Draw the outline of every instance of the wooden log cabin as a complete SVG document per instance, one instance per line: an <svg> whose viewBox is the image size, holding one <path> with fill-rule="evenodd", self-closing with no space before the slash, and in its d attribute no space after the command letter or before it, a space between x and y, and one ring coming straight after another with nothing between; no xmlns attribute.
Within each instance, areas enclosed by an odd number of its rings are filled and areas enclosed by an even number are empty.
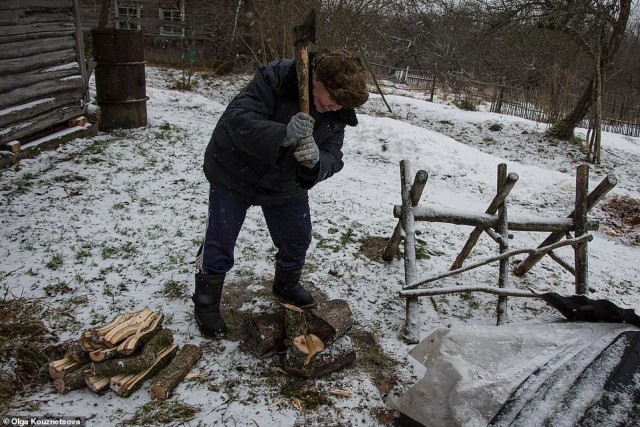
<svg viewBox="0 0 640 427"><path fill-rule="evenodd" d="M86 68L79 10L77 0L12 0L0 2L0 155L1 164L17 160L20 156L52 142L57 143L96 132L98 128L90 124L85 116L89 100L88 87L88 73Z"/></svg>
<svg viewBox="0 0 640 427"><path fill-rule="evenodd" d="M251 15L249 2L244 0L110 0L109 14L106 27L127 30L140 30L144 35L144 43L145 61L151 64L184 67L206 67L212 69L220 68L220 63L226 62L228 58L236 58L238 51L246 50L244 44L239 41L237 36L244 28ZM91 43L90 38L90 30L98 26L103 0L78 0L81 12L83 30L87 44Z"/></svg>

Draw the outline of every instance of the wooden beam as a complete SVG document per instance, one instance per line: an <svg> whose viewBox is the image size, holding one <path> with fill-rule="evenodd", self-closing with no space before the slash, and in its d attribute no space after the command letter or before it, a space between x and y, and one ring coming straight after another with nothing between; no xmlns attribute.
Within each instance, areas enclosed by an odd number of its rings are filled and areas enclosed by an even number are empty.
<svg viewBox="0 0 640 427"><path fill-rule="evenodd" d="M383 250L381 257L384 261L392 261L398 250L402 237L402 222L399 220L387 244ZM412 207L418 205L428 178L428 173L423 170L419 170L416 174L410 190Z"/></svg>
<svg viewBox="0 0 640 427"><path fill-rule="evenodd" d="M590 241L594 238L591 234L586 234L577 238L555 243L548 246L531 249L525 249L513 250L491 257L485 259L461 268L449 271L430 278L417 280L404 287L403 290L414 289L421 285L464 272L481 266L517 255L525 253L536 254L545 254L557 248L569 245L573 245Z"/></svg>
<svg viewBox="0 0 640 427"><path fill-rule="evenodd" d="M612 174L606 176L594 190L588 195L587 202L587 211L589 211L603 199L609 191L613 189L617 184L617 178ZM545 254L531 254L516 266L516 267L513 271L516 276L520 276L523 275L533 267ZM550 234L538 247L544 247L559 241L565 236L565 232L559 231ZM568 215L568 218L574 218L575 210Z"/></svg>
<svg viewBox="0 0 640 427"><path fill-rule="evenodd" d="M574 235L578 237L587 234L587 220L588 208L587 203L589 179L589 166L585 164L578 166L576 177L576 190L574 224L575 222ZM587 243L585 242L574 246L575 258L575 294L584 295L588 294L588 250Z"/></svg>
<svg viewBox="0 0 640 427"><path fill-rule="evenodd" d="M501 288L486 286L457 286L453 287L424 289L419 289L403 290L398 293L405 298L413 297L430 296L443 295L455 293L476 292L482 292L489 293L504 297L510 296L517 297L523 297L536 298L539 296L531 291L512 288Z"/></svg>
<svg viewBox="0 0 640 427"><path fill-rule="evenodd" d="M509 173L506 178L505 182L499 188L498 192L484 213L492 215L496 213L499 207L506 198L515 185L520 176L514 173ZM476 227L471 233L463 248L450 268L453 269L460 268L477 242L482 233L483 229L482 227ZM485 227L484 229L489 233L489 229Z"/></svg>
<svg viewBox="0 0 640 427"><path fill-rule="evenodd" d="M414 209L414 217L416 221L441 222L454 224L497 229L499 216L473 212L469 211L417 206ZM553 232L555 231L562 232L563 237L566 230L573 230L574 226L572 218L548 218L529 216L524 217L510 217L508 224L509 231L539 231L544 232L548 231ZM587 230L594 231L599 229L599 221L593 220L587 221ZM394 208L394 216L399 217L402 213L402 207L397 204Z"/></svg>

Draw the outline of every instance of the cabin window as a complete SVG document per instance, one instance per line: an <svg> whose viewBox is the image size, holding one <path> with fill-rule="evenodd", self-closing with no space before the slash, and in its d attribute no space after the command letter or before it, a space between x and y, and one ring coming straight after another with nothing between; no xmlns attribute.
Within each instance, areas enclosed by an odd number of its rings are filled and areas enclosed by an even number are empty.
<svg viewBox="0 0 640 427"><path fill-rule="evenodd" d="M179 9L167 8L159 8L160 28L160 34L164 35L179 36L184 36L184 24L185 18L184 7L184 3L180 1Z"/></svg>
<svg viewBox="0 0 640 427"><path fill-rule="evenodd" d="M138 4L127 3L119 1L114 1L116 28L120 29L135 30L140 30L141 6Z"/></svg>

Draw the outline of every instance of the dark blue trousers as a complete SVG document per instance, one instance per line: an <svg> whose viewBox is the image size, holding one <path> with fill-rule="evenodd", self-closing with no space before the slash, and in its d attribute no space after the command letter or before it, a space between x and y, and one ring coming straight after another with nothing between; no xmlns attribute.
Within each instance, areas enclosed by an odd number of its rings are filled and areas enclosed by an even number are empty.
<svg viewBox="0 0 640 427"><path fill-rule="evenodd" d="M208 220L205 238L197 257L196 266L202 274L222 274L228 272L234 264L234 253L235 245L248 209L252 204L238 199L222 191L211 186L209 196ZM301 269L305 262L306 253L311 242L311 218L308 198L304 198L291 201L275 203L264 203L260 205L274 245L278 249L275 258L276 264L284 271Z"/></svg>

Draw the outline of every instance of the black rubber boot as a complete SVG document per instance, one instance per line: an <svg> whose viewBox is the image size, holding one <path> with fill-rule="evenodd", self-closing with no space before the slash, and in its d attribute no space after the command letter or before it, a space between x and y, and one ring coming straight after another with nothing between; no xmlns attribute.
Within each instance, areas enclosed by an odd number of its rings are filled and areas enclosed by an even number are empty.
<svg viewBox="0 0 640 427"><path fill-rule="evenodd" d="M286 302L291 303L299 307L308 307L316 305L312 296L312 295L300 285L301 269L290 271L282 271L277 265L276 267L273 288L273 293Z"/></svg>
<svg viewBox="0 0 640 427"><path fill-rule="evenodd" d="M192 298L194 305L194 316L201 333L208 338L220 339L226 336L227 328L220 311L220 304L225 275L205 274L195 274L195 292Z"/></svg>

